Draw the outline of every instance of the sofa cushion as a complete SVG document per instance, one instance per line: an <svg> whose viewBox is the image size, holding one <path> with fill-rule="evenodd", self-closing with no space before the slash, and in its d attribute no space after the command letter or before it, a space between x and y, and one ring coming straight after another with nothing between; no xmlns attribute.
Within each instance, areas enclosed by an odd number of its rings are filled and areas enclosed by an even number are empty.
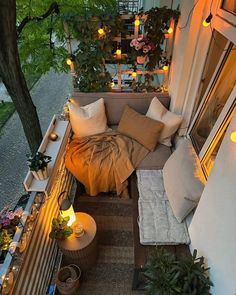
<svg viewBox="0 0 236 295"><path fill-rule="evenodd" d="M163 169L163 176L164 184L167 196L169 200L171 207L176 218L181 223L187 215L196 207L204 189L205 179L201 166L200 162L192 145L190 140L187 139L182 142L166 162Z"/></svg>
<svg viewBox="0 0 236 295"><path fill-rule="evenodd" d="M163 169L163 167L170 156L171 154L171 148L161 144L158 144L156 148L153 152L149 152L148 154L142 161L138 166L136 169L147 170L156 170Z"/></svg>
<svg viewBox="0 0 236 295"><path fill-rule="evenodd" d="M82 137L96 134L105 132L107 129L107 121L105 111L104 100L102 98L92 103L81 107L75 102L73 101L68 102L69 113L71 126L75 136Z"/></svg>
<svg viewBox="0 0 236 295"><path fill-rule="evenodd" d="M155 149L161 130L163 126L163 123L154 120L149 118L144 115L140 114L131 108L127 104L124 111L117 129L118 132L134 139L148 149L148 150L152 151Z"/></svg>
<svg viewBox="0 0 236 295"><path fill-rule="evenodd" d="M153 119L164 123L164 126L161 133L159 140L159 142L167 146L171 146L171 137L177 130L181 123L183 119L183 117L167 110L163 104L162 104L155 96L151 102L151 103L147 112L146 116Z"/></svg>
<svg viewBox="0 0 236 295"><path fill-rule="evenodd" d="M118 93L105 92L99 93L84 93L76 91L73 95L73 98L78 101L81 106L91 103L97 100L98 98L103 97L105 102L105 106L108 124L113 125L119 124L119 122L123 113L125 106L128 105L138 112L145 115L149 107L150 103L154 96L157 96L158 99L168 110L170 102L170 96L165 93L157 93L153 92L147 93L124 93L126 92Z"/></svg>

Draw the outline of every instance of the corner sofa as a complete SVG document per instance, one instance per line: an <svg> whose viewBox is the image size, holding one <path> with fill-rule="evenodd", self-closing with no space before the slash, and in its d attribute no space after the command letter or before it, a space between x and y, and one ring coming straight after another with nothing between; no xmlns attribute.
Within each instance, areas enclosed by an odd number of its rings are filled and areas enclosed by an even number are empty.
<svg viewBox="0 0 236 295"><path fill-rule="evenodd" d="M83 93L74 91L73 98L78 101L80 106L83 106L91 103L95 101L99 98L104 98L107 118L109 127L116 129L120 121L125 106L128 105L136 111L145 115L154 96L156 96L163 105L168 109L170 104L170 96L166 93L89 93ZM134 242L134 259L135 265L133 283L133 289L138 288L139 276L146 262L147 254L156 246L146 246L140 244L139 229L137 221L138 215L138 198L139 196L137 186L137 181L135 173L129 178L129 192L130 196L133 200L133 220ZM171 154L171 147L160 144L159 143L154 151L149 153L143 160L136 169L149 170L157 169L162 169L165 163ZM178 246L181 247L186 251L187 246ZM170 248L175 249L173 246L166 246Z"/></svg>

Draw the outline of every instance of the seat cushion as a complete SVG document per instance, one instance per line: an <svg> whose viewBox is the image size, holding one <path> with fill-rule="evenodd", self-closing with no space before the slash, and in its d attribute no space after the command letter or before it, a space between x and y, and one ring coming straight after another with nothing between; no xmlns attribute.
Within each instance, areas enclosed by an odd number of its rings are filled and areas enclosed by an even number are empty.
<svg viewBox="0 0 236 295"><path fill-rule="evenodd" d="M136 169L149 170L151 170L156 169L154 170L162 169L168 158L170 157L171 153L171 148L161 144L158 144L155 150L156 151L150 152L148 154L142 161L138 166Z"/></svg>

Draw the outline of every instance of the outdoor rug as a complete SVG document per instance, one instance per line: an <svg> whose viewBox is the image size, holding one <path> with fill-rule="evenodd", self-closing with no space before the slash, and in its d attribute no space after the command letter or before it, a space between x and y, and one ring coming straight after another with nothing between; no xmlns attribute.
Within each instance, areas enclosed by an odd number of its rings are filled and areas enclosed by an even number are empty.
<svg viewBox="0 0 236 295"><path fill-rule="evenodd" d="M83 295L138 295L145 294L139 291L132 291L133 267L134 260L133 245L133 223L132 216L133 212L132 205L132 200L124 200L112 195L105 194L98 197L81 196L76 199L74 204L76 211L88 213L94 218L97 224L98 236L98 247L99 254L97 264L95 267L90 270L83 273L81 285L78 294Z"/></svg>

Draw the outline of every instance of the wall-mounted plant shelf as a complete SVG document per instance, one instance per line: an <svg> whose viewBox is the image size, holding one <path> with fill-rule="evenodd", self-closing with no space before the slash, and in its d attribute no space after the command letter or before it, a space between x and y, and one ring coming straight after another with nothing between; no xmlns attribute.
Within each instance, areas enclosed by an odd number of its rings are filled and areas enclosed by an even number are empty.
<svg viewBox="0 0 236 295"><path fill-rule="evenodd" d="M26 191L30 192L34 191L35 192L44 192L48 198L50 191L58 166L60 159L63 154L65 147L68 142L68 138L70 134L71 130L71 126L69 121L62 120L55 114L50 124L41 144L38 151L44 153L52 158L51 162L48 165L48 169L49 177L45 180L36 180L33 176L31 171L28 172L25 179L23 183ZM50 134L52 133L56 134L59 137L54 141L50 139Z"/></svg>

